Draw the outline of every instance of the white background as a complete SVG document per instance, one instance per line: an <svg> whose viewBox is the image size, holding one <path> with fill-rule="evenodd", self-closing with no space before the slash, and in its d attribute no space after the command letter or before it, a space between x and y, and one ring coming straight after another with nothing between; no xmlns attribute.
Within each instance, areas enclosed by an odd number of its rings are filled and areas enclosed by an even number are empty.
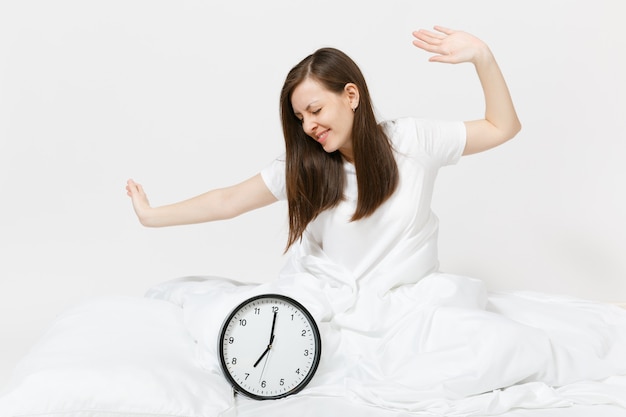
<svg viewBox="0 0 626 417"><path fill-rule="evenodd" d="M362 66L381 119L405 116L467 120L483 116L482 94L472 66L427 63L428 54L411 46L411 30L439 24L468 31L486 40L496 55L510 87L524 129L516 139L495 150L466 158L441 172L434 207L441 220L440 250L442 270L483 278L492 290L538 290L612 302L626 302L626 30L619 0L455 1L264 0L216 1L0 1L0 389L16 363L59 313L91 297L113 294L142 295L152 284L186 275L219 275L249 281L274 279L283 262L282 252L286 235L286 207L281 204L222 223L149 230L138 225L123 187L128 177L141 181L154 205L177 201L252 176L283 151L278 112L278 94L287 70L321 45L341 48Z"/></svg>

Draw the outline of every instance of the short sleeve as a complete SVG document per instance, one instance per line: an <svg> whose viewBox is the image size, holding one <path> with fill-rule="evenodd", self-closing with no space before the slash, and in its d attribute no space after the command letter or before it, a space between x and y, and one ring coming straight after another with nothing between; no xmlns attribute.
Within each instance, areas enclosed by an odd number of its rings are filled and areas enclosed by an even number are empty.
<svg viewBox="0 0 626 417"><path fill-rule="evenodd" d="M270 191L278 200L287 200L286 189L285 156L283 155L274 160L271 164L266 167L260 172L263 180Z"/></svg>
<svg viewBox="0 0 626 417"><path fill-rule="evenodd" d="M435 123L434 133L430 136L433 143L430 145L433 150L433 154L438 158L442 166L456 164L462 156L466 143L466 131L465 124L461 121L447 122L439 121Z"/></svg>
<svg viewBox="0 0 626 417"><path fill-rule="evenodd" d="M465 124L461 121L446 121L411 118L401 118L389 123L390 136L395 148L401 152L411 153L416 152L422 155L426 155L437 166L451 165L457 163L462 155L466 142L466 133Z"/></svg>

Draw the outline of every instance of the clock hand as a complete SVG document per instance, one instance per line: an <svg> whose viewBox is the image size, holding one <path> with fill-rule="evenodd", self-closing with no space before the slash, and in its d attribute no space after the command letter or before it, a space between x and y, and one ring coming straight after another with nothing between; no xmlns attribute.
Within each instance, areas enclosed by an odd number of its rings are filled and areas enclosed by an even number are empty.
<svg viewBox="0 0 626 417"><path fill-rule="evenodd" d="M276 321L277 316L277 312L274 312L273 321L271 331L269 344L265 350L259 358L254 364L253 367L256 367L260 362L263 358L269 351L271 349L274 338L274 332Z"/></svg>
<svg viewBox="0 0 626 417"><path fill-rule="evenodd" d="M256 367L263 358L269 352L271 348L271 344L269 345L268 345L264 352L262 354L254 364L253 367Z"/></svg>
<svg viewBox="0 0 626 417"><path fill-rule="evenodd" d="M265 360L264 363L259 379L259 382L260 384L263 378L264 372L270 356L268 355ZM269 352L269 346L268 349L267 348L266 353Z"/></svg>
<svg viewBox="0 0 626 417"><path fill-rule="evenodd" d="M266 354L269 353L270 349L272 348L272 344L274 339L274 335L272 335L270 339L270 343L262 354L256 362L254 363L253 367L256 367Z"/></svg>
<svg viewBox="0 0 626 417"><path fill-rule="evenodd" d="M270 340L269 345L271 346L274 336L274 331L277 317L277 313L275 310L274 314L272 326L271 331Z"/></svg>

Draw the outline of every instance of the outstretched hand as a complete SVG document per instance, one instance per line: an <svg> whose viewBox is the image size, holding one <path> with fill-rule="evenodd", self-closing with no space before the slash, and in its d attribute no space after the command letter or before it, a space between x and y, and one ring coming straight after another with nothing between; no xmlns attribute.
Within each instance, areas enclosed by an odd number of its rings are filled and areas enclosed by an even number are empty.
<svg viewBox="0 0 626 417"><path fill-rule="evenodd" d="M490 53L488 47L483 41L468 33L439 26L434 27L435 32L423 29L412 32L416 39L412 41L415 46L421 49L436 54L428 60L434 62L449 63L453 64L465 62L471 62L475 64L480 58Z"/></svg>
<svg viewBox="0 0 626 417"><path fill-rule="evenodd" d="M147 196L144 191L142 186L131 179L128 179L126 187L127 195L131 198L134 210L141 222L146 211L150 209L150 205Z"/></svg>

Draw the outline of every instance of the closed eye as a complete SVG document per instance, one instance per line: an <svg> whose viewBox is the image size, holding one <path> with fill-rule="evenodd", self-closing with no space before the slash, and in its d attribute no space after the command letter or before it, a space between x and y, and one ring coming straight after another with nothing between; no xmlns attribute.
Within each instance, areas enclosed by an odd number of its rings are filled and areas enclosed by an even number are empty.
<svg viewBox="0 0 626 417"><path fill-rule="evenodd" d="M318 115L321 112L322 108L323 107L321 107L314 110L309 110L310 114L314 115ZM298 120L300 123L304 123L304 117L299 113L295 113L294 115Z"/></svg>

